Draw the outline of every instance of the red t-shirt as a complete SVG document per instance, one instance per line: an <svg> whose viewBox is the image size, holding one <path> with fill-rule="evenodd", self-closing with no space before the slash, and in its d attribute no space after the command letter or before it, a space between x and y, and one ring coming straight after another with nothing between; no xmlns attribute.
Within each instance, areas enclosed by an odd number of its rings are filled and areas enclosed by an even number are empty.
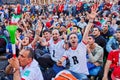
<svg viewBox="0 0 120 80"><path fill-rule="evenodd" d="M108 3L107 2L104 6L104 10L110 10L110 9L112 6L112 4Z"/></svg>
<svg viewBox="0 0 120 80"><path fill-rule="evenodd" d="M120 58L119 53L120 55L120 49L116 50L112 50L109 54L107 60L113 61L112 62L112 63L110 67L110 68L114 68L113 73L113 75L120 78L120 65L118 65L119 61L119 56Z"/></svg>
<svg viewBox="0 0 120 80"><path fill-rule="evenodd" d="M119 55L120 51L120 49L118 50L112 50L109 54L107 60L113 61L112 62L112 63L110 67L110 68L114 68L118 66L117 64L118 64Z"/></svg>
<svg viewBox="0 0 120 80"><path fill-rule="evenodd" d="M63 4L60 4L58 10L60 11L58 12L63 12L64 6Z"/></svg>
<svg viewBox="0 0 120 80"><path fill-rule="evenodd" d="M76 10L79 11L80 10L82 6L82 2L78 2L76 6Z"/></svg>

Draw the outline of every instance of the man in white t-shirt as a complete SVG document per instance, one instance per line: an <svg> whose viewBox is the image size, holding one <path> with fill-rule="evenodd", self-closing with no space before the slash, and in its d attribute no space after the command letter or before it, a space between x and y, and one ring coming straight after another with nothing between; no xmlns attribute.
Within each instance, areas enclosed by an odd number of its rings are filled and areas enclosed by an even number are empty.
<svg viewBox="0 0 120 80"><path fill-rule="evenodd" d="M79 80L88 80L87 75L89 74L87 66L87 60L86 55L87 51L86 44L88 40L87 41L88 35L88 34L90 30L93 25L91 22L92 22L96 15L97 7L97 5L95 5L91 8L92 10L91 14L88 15L90 19L91 19L89 24L87 26L83 35L82 41L79 43L78 44L78 39L77 34L73 33L72 32L69 36L69 42L71 46L70 47L68 50L66 50L63 56L60 60L58 60L57 64L58 66L62 66L63 61L66 60L67 57L70 61L70 66L69 70L72 74L74 76Z"/></svg>
<svg viewBox="0 0 120 80"><path fill-rule="evenodd" d="M92 23L89 23L88 26L87 26L81 42L79 44L78 42L78 38L76 33L71 33L69 36L69 40L71 47L67 50L65 52L63 56L57 63L58 66L62 66L62 63L67 57L70 61L70 66L69 70L72 74L73 75L78 79L81 80L88 80L87 77L88 73L89 74L87 66L87 60L86 56L87 50L86 46L88 34L90 29L92 25Z"/></svg>
<svg viewBox="0 0 120 80"><path fill-rule="evenodd" d="M56 29L55 28L52 32L52 36L50 40L48 42L44 42L40 41L41 45L46 46L48 46L50 52L51 58L54 62L57 62L63 55L65 51L64 39L63 41L60 37L59 31Z"/></svg>
<svg viewBox="0 0 120 80"><path fill-rule="evenodd" d="M6 69L6 73L8 74L13 73L13 80L43 80L43 77L37 61L34 59L33 58L34 54L32 49L27 47L27 48L21 50L19 54L18 58L12 58L8 61L9 63L9 64Z"/></svg>
<svg viewBox="0 0 120 80"><path fill-rule="evenodd" d="M49 42L49 45L48 45L51 55L52 60L56 62L62 57L65 51L63 44L64 46L64 40L61 40L60 37L59 31L56 29L52 31L52 38Z"/></svg>

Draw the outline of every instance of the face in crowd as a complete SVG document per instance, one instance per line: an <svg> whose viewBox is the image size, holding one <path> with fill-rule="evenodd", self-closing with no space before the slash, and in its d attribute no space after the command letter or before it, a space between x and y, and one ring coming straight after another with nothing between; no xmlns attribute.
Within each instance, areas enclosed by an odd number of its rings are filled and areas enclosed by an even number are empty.
<svg viewBox="0 0 120 80"><path fill-rule="evenodd" d="M118 31L116 31L115 35L116 39L120 42L120 30Z"/></svg>
<svg viewBox="0 0 120 80"><path fill-rule="evenodd" d="M92 36L88 36L88 44L90 45L94 44L95 40Z"/></svg>
<svg viewBox="0 0 120 80"><path fill-rule="evenodd" d="M78 30L77 27L73 27L72 29L72 33L77 33Z"/></svg>
<svg viewBox="0 0 120 80"><path fill-rule="evenodd" d="M100 35L100 32L98 28L93 28L93 30L92 34L96 37Z"/></svg>
<svg viewBox="0 0 120 80"><path fill-rule="evenodd" d="M23 46L27 46L30 42L30 40L28 36L25 36L23 40L22 39L22 44Z"/></svg>
<svg viewBox="0 0 120 80"><path fill-rule="evenodd" d="M19 54L18 58L20 66L23 67L27 66L32 60L33 59L29 57L29 55L30 51L28 50L22 49Z"/></svg>
<svg viewBox="0 0 120 80"><path fill-rule="evenodd" d="M59 31L56 29L52 31L52 36L54 41L58 41L60 37Z"/></svg>
<svg viewBox="0 0 120 80"><path fill-rule="evenodd" d="M78 44L78 38L76 34L71 34L69 37L69 41L72 47L73 46L77 46Z"/></svg>
<svg viewBox="0 0 120 80"><path fill-rule="evenodd" d="M47 40L50 40L51 36L50 32L47 31L43 33L43 37Z"/></svg>
<svg viewBox="0 0 120 80"><path fill-rule="evenodd" d="M108 29L108 25L104 25L103 28L103 32L106 31L108 31L109 27Z"/></svg>

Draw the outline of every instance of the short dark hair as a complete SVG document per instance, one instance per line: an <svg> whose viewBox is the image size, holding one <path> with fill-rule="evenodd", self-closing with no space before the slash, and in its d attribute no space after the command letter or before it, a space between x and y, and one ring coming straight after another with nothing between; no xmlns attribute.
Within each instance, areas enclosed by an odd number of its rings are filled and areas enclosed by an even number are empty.
<svg viewBox="0 0 120 80"><path fill-rule="evenodd" d="M102 31L102 28L99 27L95 27L92 29L97 28L100 33Z"/></svg>
<svg viewBox="0 0 120 80"><path fill-rule="evenodd" d="M70 36L73 34L75 34L77 37L78 39L78 37L77 33L70 33L67 38L69 41Z"/></svg>
<svg viewBox="0 0 120 80"><path fill-rule="evenodd" d="M52 32L48 29L46 29L42 32L44 33L47 32L51 33Z"/></svg>
<svg viewBox="0 0 120 80"><path fill-rule="evenodd" d="M91 34L89 34L88 37L90 36L91 37L95 40L95 36Z"/></svg>
<svg viewBox="0 0 120 80"><path fill-rule="evenodd" d="M73 25L73 27L80 28L76 25Z"/></svg>
<svg viewBox="0 0 120 80"><path fill-rule="evenodd" d="M74 25L72 26L75 27L81 31L83 29L79 27L80 26Z"/></svg>
<svg viewBox="0 0 120 80"><path fill-rule="evenodd" d="M16 29L18 30L18 32L22 33L24 31L20 28Z"/></svg>
<svg viewBox="0 0 120 80"><path fill-rule="evenodd" d="M34 50L32 48L28 47L24 47L25 50L29 51L28 58L32 58L33 60L34 56Z"/></svg>

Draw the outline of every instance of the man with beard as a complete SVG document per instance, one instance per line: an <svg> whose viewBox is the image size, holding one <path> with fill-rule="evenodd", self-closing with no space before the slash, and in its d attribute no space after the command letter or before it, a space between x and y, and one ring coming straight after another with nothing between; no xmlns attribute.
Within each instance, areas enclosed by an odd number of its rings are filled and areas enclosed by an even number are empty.
<svg viewBox="0 0 120 80"><path fill-rule="evenodd" d="M52 31L52 38L49 43L49 48L51 55L52 60L56 62L62 57L65 50L63 46L64 44L64 40L61 40L60 37L59 31L56 29Z"/></svg>
<svg viewBox="0 0 120 80"><path fill-rule="evenodd" d="M108 41L106 46L106 50L109 52L116 49L120 48L120 29L119 27L116 31L116 32L113 37L108 40L110 41Z"/></svg>
<svg viewBox="0 0 120 80"><path fill-rule="evenodd" d="M58 30L56 29L55 28L52 32L52 36L49 41L45 40L47 41L43 40L43 38L40 38L39 41L42 46L47 46L49 50L50 54L50 58L46 57L42 57L42 56L38 58L37 59L37 60L41 66L42 69L45 70L43 74L44 78L44 80L51 80L52 77L56 75L56 73L60 72L59 71L64 69L63 65L62 67L60 67L55 64L63 55L65 51L65 45L67 44L64 44L64 39L63 41L60 37L60 34Z"/></svg>
<svg viewBox="0 0 120 80"><path fill-rule="evenodd" d="M44 58L41 57L37 59L40 65L45 68L49 67L51 64L51 68L52 67L54 63L58 61L63 55L65 51L65 47L64 40L63 41L60 37L59 31L56 29L55 28L52 32L52 36L50 40L45 42L40 38L40 40L39 40L41 45L44 46L48 46L50 53L50 58L52 59ZM49 65L49 66L46 65L50 64Z"/></svg>

